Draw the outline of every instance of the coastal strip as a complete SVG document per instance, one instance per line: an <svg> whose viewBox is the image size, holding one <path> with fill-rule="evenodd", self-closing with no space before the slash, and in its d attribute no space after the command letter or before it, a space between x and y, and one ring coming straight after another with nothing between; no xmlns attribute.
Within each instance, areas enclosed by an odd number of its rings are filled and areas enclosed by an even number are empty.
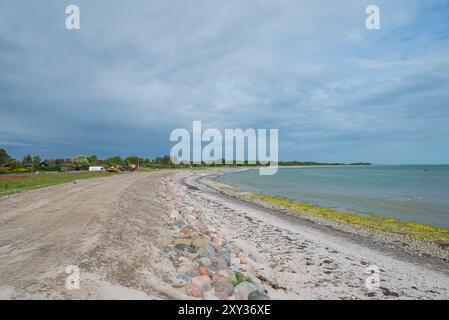
<svg viewBox="0 0 449 320"><path fill-rule="evenodd" d="M343 212L306 203L297 201L283 197L250 192L222 183L216 179L224 172L202 178L201 182L210 187L226 195L261 206L265 208L296 216L317 224L327 226L346 233L360 236L370 241L382 244L387 247L394 247L415 255L432 257L449 262L449 230L432 226L411 222L405 222L392 218L374 214L366 215L357 215L347 212Z"/></svg>

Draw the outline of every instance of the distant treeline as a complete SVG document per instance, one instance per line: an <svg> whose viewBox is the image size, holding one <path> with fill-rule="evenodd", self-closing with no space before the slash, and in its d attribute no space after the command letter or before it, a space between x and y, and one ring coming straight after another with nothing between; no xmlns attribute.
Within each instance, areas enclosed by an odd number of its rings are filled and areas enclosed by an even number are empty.
<svg viewBox="0 0 449 320"><path fill-rule="evenodd" d="M334 166L343 165L371 165L371 163L367 162L346 163L324 163L318 162L304 161L280 161L279 164L281 166L317 166L330 165Z"/></svg>
<svg viewBox="0 0 449 320"><path fill-rule="evenodd" d="M131 164L137 165L141 168L181 168L204 167L222 167L259 166L263 165L258 161L254 162L242 161L234 161L231 163L226 163L222 160L217 161L217 163L191 163L173 164L169 155L152 159L144 158L137 156L130 156L123 158L120 156L115 156L104 159L101 159L95 155L88 156L80 155L71 158L43 159L38 155L25 155L21 161L11 158L4 149L0 149L0 173L8 173L4 171L19 173L21 172L44 171L73 170L86 170L90 166L119 166ZM345 164L346 163L324 163L308 161L280 161L277 165L284 166L309 166L332 165L370 165L370 163L361 162Z"/></svg>

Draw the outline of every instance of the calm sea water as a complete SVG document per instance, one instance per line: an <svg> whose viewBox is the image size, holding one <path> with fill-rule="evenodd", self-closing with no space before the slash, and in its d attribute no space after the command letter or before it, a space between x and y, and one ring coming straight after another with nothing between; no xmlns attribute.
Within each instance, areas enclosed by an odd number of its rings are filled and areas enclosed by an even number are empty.
<svg viewBox="0 0 449 320"><path fill-rule="evenodd" d="M405 221L417 222L449 229L449 165L403 165L399 166L369 166L335 167L285 168L279 169L277 174L273 176L260 176L257 170L252 170L228 173L218 179L223 182L247 190L271 195L275 195L334 209L360 214L374 213L392 217Z"/></svg>

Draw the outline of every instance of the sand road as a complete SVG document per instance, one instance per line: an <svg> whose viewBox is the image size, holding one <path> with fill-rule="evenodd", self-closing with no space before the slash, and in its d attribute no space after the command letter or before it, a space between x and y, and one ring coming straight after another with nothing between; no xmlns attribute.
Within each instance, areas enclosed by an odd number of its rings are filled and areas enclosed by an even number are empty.
<svg viewBox="0 0 449 320"><path fill-rule="evenodd" d="M167 269L157 264L168 265L160 251L169 239L163 213L163 203L158 200L159 180L173 173L160 172L125 174L103 178L83 180L6 197L0 199L0 299L107 299L111 298L164 299L172 297L169 287L165 287L163 271ZM66 268L70 265L78 266L80 273L81 286L79 290L66 288Z"/></svg>

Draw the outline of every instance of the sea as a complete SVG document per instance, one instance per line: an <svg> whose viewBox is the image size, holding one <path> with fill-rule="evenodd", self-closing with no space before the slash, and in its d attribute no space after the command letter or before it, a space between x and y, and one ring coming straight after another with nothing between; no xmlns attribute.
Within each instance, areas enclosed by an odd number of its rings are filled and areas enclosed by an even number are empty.
<svg viewBox="0 0 449 320"><path fill-rule="evenodd" d="M217 179L222 182L246 190L263 194L279 196L298 201L312 204L358 215L366 215L375 214L393 218L408 222L414 222L449 229L449 165L372 165L370 166L356 166L302 167L280 168L276 174L271 176L261 176L258 169L254 169L226 173Z"/></svg>

